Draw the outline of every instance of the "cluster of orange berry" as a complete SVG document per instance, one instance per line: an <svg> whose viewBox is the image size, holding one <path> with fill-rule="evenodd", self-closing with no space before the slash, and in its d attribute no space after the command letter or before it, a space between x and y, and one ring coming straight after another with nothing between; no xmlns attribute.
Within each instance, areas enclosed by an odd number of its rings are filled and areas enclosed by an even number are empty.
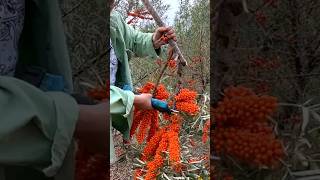
<svg viewBox="0 0 320 180"><path fill-rule="evenodd" d="M179 93L175 96L176 103L175 104L176 109L183 112L187 113L189 115L195 115L198 113L199 109L198 104L197 106L196 99L197 93L188 89L181 89Z"/></svg>
<svg viewBox="0 0 320 180"><path fill-rule="evenodd" d="M224 99L218 103L218 107L213 110L214 115L216 122L218 126L230 126L242 128L246 128L251 125L257 122L262 123L269 121L267 117L273 114L277 107L277 99L271 96L259 96L255 94L250 94L253 92L249 90L238 91L244 88L240 87L241 88L234 91L231 89L227 89L225 94L226 94ZM238 96L234 95L238 94Z"/></svg>
<svg viewBox="0 0 320 180"><path fill-rule="evenodd" d="M157 65L161 67L163 64L167 64L167 66L168 66L170 70L175 70L177 66L177 62L173 59L170 59L166 61L162 61L161 59L157 59L155 62Z"/></svg>
<svg viewBox="0 0 320 180"><path fill-rule="evenodd" d="M284 150L280 141L275 136L273 133L272 128L268 123L268 116L271 116L275 111L277 107L277 99L270 96L258 96L250 89L241 86L237 87L230 87L226 89L224 98L219 102L217 107L212 110L216 125L216 129L213 135L214 149L217 154L222 156L224 155L228 155L244 163L255 166L265 166L271 168L276 168L279 164L279 159L283 158L284 154Z"/></svg>
<svg viewBox="0 0 320 180"><path fill-rule="evenodd" d="M130 130L130 135L132 138L136 131L139 127L139 130L136 135L137 140L140 144L144 141L147 134L148 133L147 141L150 140L157 130L159 126L158 123L158 119L159 115L158 111L154 110L141 110L135 109L134 112L134 114L132 126ZM148 130L149 128L149 132Z"/></svg>
<svg viewBox="0 0 320 180"><path fill-rule="evenodd" d="M166 89L166 88L163 84L159 84L156 89L155 96L155 98L160 100L164 100L168 99L170 94L168 92ZM152 93L152 92L155 88L155 84L150 82L147 82L143 87L138 90L140 94L141 93Z"/></svg>
<svg viewBox="0 0 320 180"><path fill-rule="evenodd" d="M191 61L195 63L199 63L199 62L203 61L203 58L200 56L195 56L191 58Z"/></svg>
<svg viewBox="0 0 320 180"><path fill-rule="evenodd" d="M167 64L168 62L168 67L172 69L176 68L177 64L175 60L173 59L172 59L168 60Z"/></svg>
<svg viewBox="0 0 320 180"><path fill-rule="evenodd" d="M147 139L148 142L155 134L159 127L158 123L159 119L159 112L156 110L140 110L136 108L134 111L134 114L132 126L130 130L130 134L131 138L135 134L137 129L138 129L137 135L136 136L138 143L142 143L145 139L147 134L148 134ZM157 88L155 94L155 98L162 100L168 99L169 95L164 85L160 84ZM154 83L148 82L142 87L139 90L140 93L152 93L152 91L155 87Z"/></svg>
<svg viewBox="0 0 320 180"><path fill-rule="evenodd" d="M169 162L173 169L177 171L181 171L180 147L179 138L179 132L182 119L180 116L175 114L170 117L171 124L159 129L153 137L147 143L142 153L141 160L146 161L147 165L146 166L147 170L145 174L143 173L142 169L135 169L135 175L134 179L137 179L139 177L144 176L145 180L152 180L156 179L157 173L158 175L159 170L163 165L166 157L164 152L169 152Z"/></svg>
<svg viewBox="0 0 320 180"><path fill-rule="evenodd" d="M232 128L223 128L221 129L217 129L216 134L214 138L214 143L217 154L227 154L233 157L235 157L239 160L254 166L266 166L272 168L278 167L280 159L284 156L284 152L280 141L276 139L272 133L253 133L249 130Z"/></svg>

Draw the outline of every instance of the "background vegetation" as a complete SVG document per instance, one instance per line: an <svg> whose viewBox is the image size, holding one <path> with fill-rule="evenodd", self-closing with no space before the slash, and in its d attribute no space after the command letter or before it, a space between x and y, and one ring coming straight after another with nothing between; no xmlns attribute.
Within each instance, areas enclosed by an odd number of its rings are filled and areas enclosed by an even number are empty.
<svg viewBox="0 0 320 180"><path fill-rule="evenodd" d="M79 93L85 93L88 87L94 87L98 85L102 85L106 83L106 79L109 68L107 57L107 42L109 17L106 2L100 1L80 0L82 1L72 0L68 0L66 1L60 0L60 5L62 13L63 22L65 26L65 32L69 49L69 53L72 65L75 89Z"/></svg>
<svg viewBox="0 0 320 180"><path fill-rule="evenodd" d="M319 121L319 97L320 93L319 84L319 52L320 39L319 28L319 1L277 0L233 1L229 0L213 1L212 10L214 15L212 19L215 29L212 44L212 56L215 60L212 67L213 79L212 103L214 107L221 98L222 90L228 86L243 85L252 89L260 95L268 94L277 98L280 103L277 113L269 123L274 127L274 132L278 138L282 139L284 149L286 153L286 158L282 159L282 168L271 170L260 167L252 168L244 165L238 166L227 164L222 160L215 161L217 171L228 171L237 179L297 179L302 178L319 179ZM243 2L247 2L247 6L243 6Z"/></svg>

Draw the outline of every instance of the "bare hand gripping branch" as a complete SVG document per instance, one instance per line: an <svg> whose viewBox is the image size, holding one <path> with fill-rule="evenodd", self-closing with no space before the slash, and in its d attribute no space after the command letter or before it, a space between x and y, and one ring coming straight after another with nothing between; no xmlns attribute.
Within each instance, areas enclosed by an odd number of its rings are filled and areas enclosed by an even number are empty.
<svg viewBox="0 0 320 180"><path fill-rule="evenodd" d="M147 9L154 19L156 23L159 27L164 27L166 26L164 22L163 22L158 14L152 6L149 1L150 0L142 0L142 1L144 5ZM182 54L177 44L174 40L170 39L168 44L175 48L175 52L179 57L180 63L184 66L188 65L186 60Z"/></svg>

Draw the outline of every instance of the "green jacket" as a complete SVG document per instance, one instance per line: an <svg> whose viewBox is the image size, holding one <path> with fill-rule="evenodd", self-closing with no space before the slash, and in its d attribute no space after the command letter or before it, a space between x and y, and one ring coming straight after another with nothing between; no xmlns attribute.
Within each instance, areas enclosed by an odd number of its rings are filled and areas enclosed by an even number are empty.
<svg viewBox="0 0 320 180"><path fill-rule="evenodd" d="M132 84L131 73L129 65L129 58L133 54L140 57L148 57L154 60L159 56L165 58L166 47L162 48L158 52L154 49L152 39L152 33L143 33L136 30L127 24L118 12L112 11L110 19L110 35L113 48L114 46L115 53L119 61L117 74L116 75L116 82L115 86L110 86L110 111L112 122L112 126L122 133L125 139L129 139L129 134L132 121L133 104L134 96L132 92L122 90L124 85L130 85L132 89ZM110 161L113 162L115 161L114 149L113 145L112 136L110 133Z"/></svg>
<svg viewBox="0 0 320 180"><path fill-rule="evenodd" d="M59 92L44 92L29 84L15 78L0 76L0 180L8 180L31 179L35 180L44 179L44 176L31 169L36 169L43 172L47 176L59 179L59 176L68 179L73 179L73 168L72 164L73 156L73 135L79 112L78 106L74 99L67 94ZM46 68L50 73L63 75L66 83L66 89L72 93L72 80L71 69L61 16L57 0L27 0L26 5L25 25L21 37L19 47L19 63L37 65ZM69 171L69 175L63 173ZM60 168L63 166L69 166L65 168Z"/></svg>

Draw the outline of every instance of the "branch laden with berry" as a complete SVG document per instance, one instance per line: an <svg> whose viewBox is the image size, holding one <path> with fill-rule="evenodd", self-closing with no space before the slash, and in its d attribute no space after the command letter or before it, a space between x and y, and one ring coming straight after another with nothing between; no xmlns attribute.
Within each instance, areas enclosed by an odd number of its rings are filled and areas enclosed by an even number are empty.
<svg viewBox="0 0 320 180"><path fill-rule="evenodd" d="M156 110L143 110L135 109L133 122L130 133L131 137L135 137L138 143L143 145L142 152L139 161L143 161L135 171L134 175L136 179L143 177L145 180L154 179L158 176L168 176L168 170L172 177L173 176L181 175L183 171L187 171L188 167L187 161L183 162L182 158L183 154L182 149L182 142L181 135L185 133L183 129L191 118L188 118L198 115L200 109L196 101L197 94L195 91L191 91L187 89L181 89L178 94L173 96L170 101L170 93L168 92L163 84L159 84L155 92L155 98L163 100L167 100L170 106L174 106L175 102L175 109L181 113L170 114L164 113L160 113ZM150 93L156 86L152 83L148 82L143 87L139 89L139 93Z"/></svg>

